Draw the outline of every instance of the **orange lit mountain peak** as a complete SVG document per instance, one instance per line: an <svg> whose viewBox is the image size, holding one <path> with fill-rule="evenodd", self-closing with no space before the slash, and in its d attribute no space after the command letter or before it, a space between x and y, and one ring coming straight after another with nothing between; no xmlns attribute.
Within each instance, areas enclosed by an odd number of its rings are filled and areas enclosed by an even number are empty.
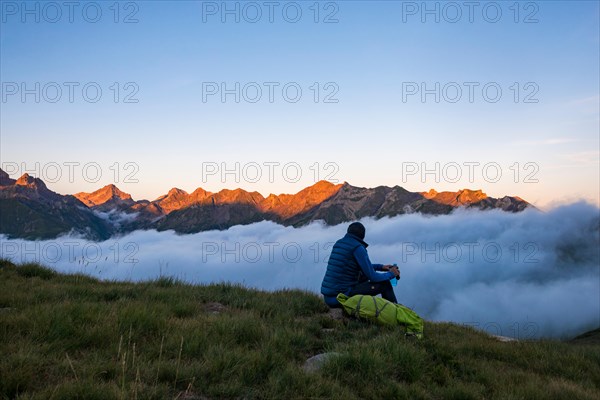
<svg viewBox="0 0 600 400"><path fill-rule="evenodd" d="M295 194L282 194L278 195L270 194L262 203L262 210L271 212L281 217L289 217L304 212L321 203L336 194L343 186L343 184L336 184L326 181L319 181L313 185L303 189Z"/></svg>
<svg viewBox="0 0 600 400"><path fill-rule="evenodd" d="M477 203L488 198L488 196L480 190L462 189L456 192L450 192L446 191L442 192L438 192L432 189L428 192L421 192L421 195L425 198L440 204L449 205L454 207Z"/></svg>
<svg viewBox="0 0 600 400"><path fill-rule="evenodd" d="M91 193L81 192L72 195L89 207L100 206L110 202L133 204L134 202L131 195L122 191L113 184L109 184Z"/></svg>

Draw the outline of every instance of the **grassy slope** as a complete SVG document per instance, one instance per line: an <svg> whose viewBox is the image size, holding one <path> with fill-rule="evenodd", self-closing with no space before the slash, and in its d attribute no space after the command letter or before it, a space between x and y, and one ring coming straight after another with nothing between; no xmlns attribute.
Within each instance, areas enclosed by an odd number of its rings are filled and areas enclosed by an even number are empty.
<svg viewBox="0 0 600 400"><path fill-rule="evenodd" d="M426 323L426 338L419 342L406 340L400 331L351 320L337 321L323 315L328 310L317 296L299 291L261 292L230 285L189 286L166 279L140 284L100 282L85 276L56 274L37 265L16 266L0 261L0 398L72 398L101 399L124 398L181 398L186 389L200 398L322 398L365 399L418 398L536 399L551 398L594 399L600 397L600 345L579 345L549 341L502 343L472 329L450 324ZM343 355L329 362L320 374L304 373L301 366L308 357L326 351L336 351ZM221 302L227 309L215 315L203 306L209 302Z"/></svg>

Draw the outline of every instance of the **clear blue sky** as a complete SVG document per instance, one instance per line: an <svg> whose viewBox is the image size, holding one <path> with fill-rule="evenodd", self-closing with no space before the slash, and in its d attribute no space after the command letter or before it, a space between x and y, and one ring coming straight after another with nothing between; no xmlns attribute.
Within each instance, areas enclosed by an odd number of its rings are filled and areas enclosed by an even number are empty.
<svg viewBox="0 0 600 400"><path fill-rule="evenodd" d="M470 22L469 9L459 2L461 17L445 2L427 2L429 8L439 7L439 23L433 14L421 15L423 2L373 1L304 2L275 2L271 23L268 2L226 2L230 10L239 7L239 23L233 14L221 15L223 2L178 1L104 2L79 2L72 12L62 5L61 16L43 2L12 2L2 1L0 64L2 85L0 157L3 165L25 162L30 169L68 162L99 163L103 177L93 184L82 179L81 167L75 167L74 183L69 182L63 165L63 177L48 187L62 193L89 191L112 182L138 199L157 197L175 186L190 191L200 186L212 191L237 187L268 193L295 192L314 182L316 161L321 178L334 171L333 178L359 186L400 185L414 191L480 188L490 195L518 195L541 206L583 198L599 203L599 3L595 1L551 1L529 2L477 2ZM207 82L225 83L229 88L257 81L264 95L256 104L227 94L224 104L218 94L202 99ZM432 88L456 81L464 95L456 103L453 83L436 104L434 96L406 95L411 81ZM236 162L248 168L237 183L234 176L203 176L202 169L216 165L234 168ZM303 95L295 104L282 97L282 85L296 81ZM103 91L97 103L84 100L81 87L94 81ZM402 175L413 165L431 168L440 163L439 183L433 175ZM297 183L282 175L281 165L297 162L303 175ZM496 103L484 99L481 88L489 82L503 91ZM29 93L22 102L21 84L35 91L35 82L40 82L40 103ZM494 182L494 169L483 172L484 165L501 166L502 178ZM279 162L271 183L267 180L268 162ZM269 102L266 82L276 82L273 103ZM136 103L124 103L124 96L137 88ZM55 90L50 81L62 86L62 97L54 104ZM467 180L468 162L476 162L472 183ZM255 171L252 162L261 165L262 178L254 183ZM123 176L132 171L138 183L123 183ZM67 82L75 82L73 102L69 102ZM475 82L473 102L469 102L467 82ZM460 166L464 178L454 182L456 164ZM324 96L335 92L336 103L324 103ZM120 86L118 103L114 102L114 81ZM320 101L314 102L314 82L319 86ZM119 180L109 167L119 162ZM136 164L140 170L123 168L128 161ZM256 16L257 5L262 15L255 24L250 21ZM298 7L303 15L292 24ZM538 103L524 103L527 94ZM91 24L98 8L103 14ZM323 23L326 18L339 20L335 23ZM519 90L518 102L514 101L516 86Z"/></svg>

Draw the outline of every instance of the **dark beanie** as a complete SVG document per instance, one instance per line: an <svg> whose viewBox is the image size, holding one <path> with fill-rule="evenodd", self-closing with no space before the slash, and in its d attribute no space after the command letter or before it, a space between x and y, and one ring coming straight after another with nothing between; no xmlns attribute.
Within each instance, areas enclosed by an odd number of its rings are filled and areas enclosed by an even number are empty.
<svg viewBox="0 0 600 400"><path fill-rule="evenodd" d="M363 224L359 222L355 222L351 224L350 224L346 232L354 235L358 237L362 240L364 240L365 234L365 228Z"/></svg>

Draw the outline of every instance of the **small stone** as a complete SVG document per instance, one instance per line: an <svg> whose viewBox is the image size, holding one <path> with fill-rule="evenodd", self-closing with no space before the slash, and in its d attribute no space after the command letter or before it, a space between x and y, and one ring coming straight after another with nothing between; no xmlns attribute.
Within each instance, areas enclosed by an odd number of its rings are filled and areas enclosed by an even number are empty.
<svg viewBox="0 0 600 400"><path fill-rule="evenodd" d="M340 308L331 308L327 314L329 317L335 320L342 320L344 317L344 313L342 309Z"/></svg>
<svg viewBox="0 0 600 400"><path fill-rule="evenodd" d="M326 361L332 357L339 356L341 353L331 352L329 353L321 353L307 359L302 368L305 372L310 373L318 371L323 365Z"/></svg>
<svg viewBox="0 0 600 400"><path fill-rule="evenodd" d="M205 303L204 310L207 312L209 312L213 314L218 314L226 310L226 308L223 304L216 302L211 302L206 304Z"/></svg>
<svg viewBox="0 0 600 400"><path fill-rule="evenodd" d="M517 342L518 340L514 338L504 336L496 335L491 335L492 337L501 342Z"/></svg>

